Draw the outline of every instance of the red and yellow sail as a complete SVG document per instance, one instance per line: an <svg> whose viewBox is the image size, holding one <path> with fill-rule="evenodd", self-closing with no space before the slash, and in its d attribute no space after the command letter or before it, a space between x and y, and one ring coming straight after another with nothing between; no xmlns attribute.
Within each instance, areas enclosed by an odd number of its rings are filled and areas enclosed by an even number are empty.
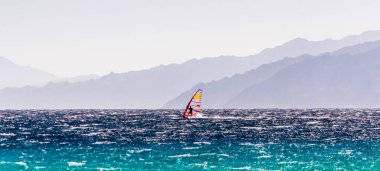
<svg viewBox="0 0 380 171"><path fill-rule="evenodd" d="M199 113L201 113L201 103L203 90L200 89L196 91L196 92L190 100L184 112L184 115L182 115L186 118L190 116L195 116ZM190 113L190 108L192 108L192 110Z"/></svg>

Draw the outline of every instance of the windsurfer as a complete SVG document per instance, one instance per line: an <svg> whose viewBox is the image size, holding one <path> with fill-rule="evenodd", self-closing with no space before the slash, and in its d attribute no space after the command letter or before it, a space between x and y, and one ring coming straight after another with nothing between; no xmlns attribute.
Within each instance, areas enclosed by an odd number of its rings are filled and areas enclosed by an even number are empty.
<svg viewBox="0 0 380 171"><path fill-rule="evenodd" d="M184 110L183 117L186 118L187 118L191 116L195 116L201 112L201 105L202 91L200 88L193 96L190 100L186 107L185 112Z"/></svg>
<svg viewBox="0 0 380 171"><path fill-rule="evenodd" d="M193 109L190 105L189 110L189 114L191 117L193 113Z"/></svg>

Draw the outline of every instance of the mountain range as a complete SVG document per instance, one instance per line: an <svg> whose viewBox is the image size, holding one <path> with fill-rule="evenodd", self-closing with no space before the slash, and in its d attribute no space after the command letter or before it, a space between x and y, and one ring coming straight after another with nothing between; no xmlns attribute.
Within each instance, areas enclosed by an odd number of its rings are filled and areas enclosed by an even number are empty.
<svg viewBox="0 0 380 171"><path fill-rule="evenodd" d="M350 78L352 77L349 72L353 67L341 61L352 59L354 55L357 59L356 63L365 66L362 70L370 69L370 66L365 67L373 62L376 65L376 58L365 58L368 56L376 56L372 54L380 48L380 41L374 41L343 48L337 51L316 56L304 55L294 58L286 58L282 60L261 66L259 68L221 80L198 84L192 88L166 103L163 108L183 108L183 106L195 90L199 88L203 89L206 93L203 99L204 104L209 108L253 108L298 107L339 107L363 107L371 104L361 105L358 103L337 103L332 100L324 100L325 103L319 103L311 102L306 99L295 101L289 101L289 99L296 99L303 96L322 99L330 97L328 93L319 92L315 94L311 94L315 89L322 88L322 83L325 88L339 87L343 85L321 79L338 72L342 75L338 75L333 79L343 81L345 77ZM342 66L336 70L327 70L325 67L333 64ZM361 81L362 85L373 85L373 82ZM314 83L307 88L304 81L308 81ZM356 93L361 94L357 90L351 89L352 93ZM378 70L372 68L372 73ZM307 89L308 92L300 91ZM325 62L321 64L322 58ZM360 61L360 58L367 60ZM316 80L310 81L313 77ZM296 78L297 75L302 78ZM287 94L284 92L287 88ZM304 104L308 101L308 105ZM346 85L347 89L350 86ZM365 77L368 75L361 75ZM290 72L291 68L293 72ZM312 85L318 85L313 87Z"/></svg>
<svg viewBox="0 0 380 171"><path fill-rule="evenodd" d="M23 87L28 86L41 87L49 83L54 83L67 82L72 83L86 81L99 78L100 76L93 74L86 75L74 77L61 78L50 73L46 71L27 66L18 65L8 59L4 57L0 57L0 89L8 88L13 87Z"/></svg>
<svg viewBox="0 0 380 171"><path fill-rule="evenodd" d="M16 64L4 57L0 57L0 89L7 87L13 87L34 86L41 86L50 81L52 81L58 79L58 77L45 71L39 70L31 67L25 66L16 65Z"/></svg>
<svg viewBox="0 0 380 171"><path fill-rule="evenodd" d="M240 92L238 95L225 104L225 107L254 108L314 108L375 108L380 106L380 47L366 53L352 55L348 54L336 56L328 54L314 58L301 61L282 70L270 78L259 84L253 85Z"/></svg>
<svg viewBox="0 0 380 171"><path fill-rule="evenodd" d="M338 40L309 41L305 39L295 39L277 47L263 50L260 54L245 57L225 56L190 60L181 64L164 65L145 70L135 71L124 73L112 73L99 78L77 82L70 82L50 83L41 87L6 88L0 91L0 108L24 109L29 108L159 108L163 106L167 108L174 108L185 105L182 100L177 100L178 103L173 103L173 99L187 90L191 90L194 85L198 87L207 86L214 87L210 94L204 92L211 97L210 107L250 107L249 104L254 102L258 99L251 99L243 94L255 95L257 86L264 84L271 84L267 81L280 77L278 75L290 67L303 62L318 58L320 54L336 51L337 56L340 52L342 57L350 54L337 50L346 48L351 53L356 54L366 52L371 49L370 45L358 45L370 41L380 40L380 31L372 31L355 36L351 36ZM236 102L247 100L247 104L241 104ZM349 47L357 44L360 48ZM267 90L261 86L259 90ZM217 94L223 94L221 99ZM371 45L376 48L376 44ZM273 84L278 82L272 81Z"/></svg>

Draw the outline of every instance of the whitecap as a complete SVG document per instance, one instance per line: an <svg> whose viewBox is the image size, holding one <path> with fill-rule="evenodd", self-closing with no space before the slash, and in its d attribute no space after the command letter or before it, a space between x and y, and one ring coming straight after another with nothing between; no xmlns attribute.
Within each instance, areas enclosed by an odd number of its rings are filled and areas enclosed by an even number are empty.
<svg viewBox="0 0 380 171"><path fill-rule="evenodd" d="M140 149L142 150L137 150L134 152L139 153L148 151L152 151L152 149Z"/></svg>
<svg viewBox="0 0 380 171"><path fill-rule="evenodd" d="M16 134L12 133L0 133L0 136L16 136Z"/></svg>
<svg viewBox="0 0 380 171"><path fill-rule="evenodd" d="M231 155L225 154L217 154L220 156L229 157Z"/></svg>
<svg viewBox="0 0 380 171"><path fill-rule="evenodd" d="M185 154L181 154L179 155L167 156L171 158L176 158L189 157L197 157L198 155Z"/></svg>
<svg viewBox="0 0 380 171"><path fill-rule="evenodd" d="M243 167L230 168L233 170L251 170L251 166L245 166Z"/></svg>
<svg viewBox="0 0 380 171"><path fill-rule="evenodd" d="M210 156L217 155L217 153L204 153L199 155L203 156Z"/></svg>
<svg viewBox="0 0 380 171"><path fill-rule="evenodd" d="M152 149L141 149L139 150L128 150L129 153L140 153L148 151L152 151Z"/></svg>
<svg viewBox="0 0 380 171"><path fill-rule="evenodd" d="M195 163L196 166L201 166L199 167L207 168L208 164L208 162L203 162L205 163Z"/></svg>
<svg viewBox="0 0 380 171"><path fill-rule="evenodd" d="M99 141L97 142L91 143L96 145L109 144L114 144L117 142L103 141Z"/></svg>
<svg viewBox="0 0 380 171"><path fill-rule="evenodd" d="M206 118L205 115L204 117L202 113L199 113L197 114L193 117L190 118Z"/></svg>
<svg viewBox="0 0 380 171"><path fill-rule="evenodd" d="M243 129L250 129L259 130L263 130L267 128L264 127L240 127Z"/></svg>
<svg viewBox="0 0 380 171"><path fill-rule="evenodd" d="M100 135L103 133L101 132L94 132L86 134L81 134L84 136L95 136Z"/></svg>
<svg viewBox="0 0 380 171"><path fill-rule="evenodd" d="M20 161L21 162L15 162L15 164L20 165L25 167L25 169L28 169L28 165L24 162Z"/></svg>
<svg viewBox="0 0 380 171"><path fill-rule="evenodd" d="M245 146L255 146L255 144L248 142L243 142L245 143L240 143L240 145Z"/></svg>
<svg viewBox="0 0 380 171"><path fill-rule="evenodd" d="M225 119L234 120L240 119L244 119L242 117L238 117L228 116L222 116L216 115L218 116L209 117L212 119L223 119L221 120Z"/></svg>
<svg viewBox="0 0 380 171"><path fill-rule="evenodd" d="M204 144L210 145L212 143L210 142L194 142L194 144L199 144L197 145Z"/></svg>
<svg viewBox="0 0 380 171"><path fill-rule="evenodd" d="M348 155L352 154L353 150L342 150L338 152L338 154L343 155Z"/></svg>
<svg viewBox="0 0 380 171"><path fill-rule="evenodd" d="M268 155L265 155L261 156L256 157L258 158L271 158L273 156Z"/></svg>
<svg viewBox="0 0 380 171"><path fill-rule="evenodd" d="M28 169L28 165L24 162L20 161L21 162L10 162L0 161L0 164L13 164L22 166L26 169Z"/></svg>
<svg viewBox="0 0 380 171"><path fill-rule="evenodd" d="M38 170L41 169L45 169L47 167L41 166L36 166L33 168Z"/></svg>
<svg viewBox="0 0 380 171"><path fill-rule="evenodd" d="M289 125L279 125L277 126L273 126L273 128L280 128L278 129L283 128L291 128L293 126Z"/></svg>
<svg viewBox="0 0 380 171"><path fill-rule="evenodd" d="M114 168L112 167L108 168L104 168L100 167L96 169L100 171L113 170L121 170L121 168Z"/></svg>
<svg viewBox="0 0 380 171"><path fill-rule="evenodd" d="M181 149L185 150L188 150L199 149L199 147L185 147Z"/></svg>
<svg viewBox="0 0 380 171"><path fill-rule="evenodd" d="M310 125L319 124L321 122L317 121L309 121L311 122L306 122L306 124Z"/></svg>
<svg viewBox="0 0 380 171"><path fill-rule="evenodd" d="M85 164L85 162L68 162L68 166L72 166L75 167L80 166L84 166Z"/></svg>

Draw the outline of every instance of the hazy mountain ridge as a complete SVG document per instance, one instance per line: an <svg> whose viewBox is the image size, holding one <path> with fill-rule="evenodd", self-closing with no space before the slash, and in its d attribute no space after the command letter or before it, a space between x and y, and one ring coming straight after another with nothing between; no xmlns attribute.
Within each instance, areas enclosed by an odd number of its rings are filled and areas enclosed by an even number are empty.
<svg viewBox="0 0 380 171"><path fill-rule="evenodd" d="M268 63L274 62L280 60L284 57L294 57L306 54L311 55L318 55L322 53L332 52L342 48L364 43L369 42L380 40L380 31L368 31L358 35L347 36L341 39L335 40L331 39L327 39L319 41L310 41L306 39L301 38L297 38L283 45L277 46L275 51L271 50L274 48L269 48L262 51L259 55L265 56L267 58L263 58L263 64Z"/></svg>
<svg viewBox="0 0 380 171"><path fill-rule="evenodd" d="M13 87L32 86L30 85L37 86L41 86L50 81L57 79L57 77L56 76L45 71L26 66L23 66L17 65L11 61L6 58L2 57L0 57L0 89L7 87Z"/></svg>
<svg viewBox="0 0 380 171"><path fill-rule="evenodd" d="M171 100L164 105L163 108L183 108L183 105L187 103L189 99L197 89L203 89L205 95L202 100L204 104L206 104L208 108L219 108L229 101L230 98L237 96L240 92L249 87L253 85L261 82L269 78L282 69L292 64L304 60L310 56L305 55L297 58L286 58L280 61L268 64L265 64L256 69L247 72L243 74L237 74L231 77L226 78L216 81L205 83L201 83L196 85L189 90L183 93L177 97Z"/></svg>
<svg viewBox="0 0 380 171"><path fill-rule="evenodd" d="M14 63L8 59L4 57L0 57L0 89L7 88L15 87L36 86L40 87L50 83L68 82L70 83L81 82L90 80L100 78L100 76L93 74L85 75L81 76L64 78L60 78L52 74L45 71L27 66L18 65Z"/></svg>
<svg viewBox="0 0 380 171"><path fill-rule="evenodd" d="M166 101L182 91L182 87L186 87L190 88L196 82L205 80L208 81L216 77L221 77L230 73L230 68L234 70L235 66L238 64L236 59L241 59L234 57L221 57L219 58L210 58L199 60L191 60L182 64L174 64L156 67L148 70L136 71L125 73L113 73L97 79L78 83L53 83L41 88L28 87L21 90L17 88L0 91L0 100L1 104L13 108L18 108L17 99L21 99L22 108L115 108L139 108L160 107ZM225 67L223 71L214 70L203 77L198 76L207 71L210 65L222 63ZM1 98L11 96L16 100L12 102L9 98ZM53 99L50 97L60 97ZM224 64L226 61L228 65Z"/></svg>
<svg viewBox="0 0 380 171"><path fill-rule="evenodd" d="M81 82L97 79L101 77L101 76L94 74L90 74L88 75L84 75L80 76L72 77L61 78L56 80L51 81L51 83L55 83L66 82L70 83Z"/></svg>
<svg viewBox="0 0 380 171"><path fill-rule="evenodd" d="M202 83L195 86L188 91L183 93L177 97L171 100L162 107L165 108L183 108L183 104L187 102L196 89L201 88L205 91L205 95L203 99L204 104L209 108L236 107L246 107L244 106L240 106L240 103L232 103L235 105L228 105L231 103L231 99L240 94L244 96L247 92L243 90L253 86L259 84L275 75L290 66L295 65L302 61L308 59L321 57L319 56L310 56L304 55L299 57L293 58L288 58L272 63L263 65L256 69L247 72L243 74L238 74L234 76L216 81L214 81L207 83ZM374 41L343 48L334 52L328 53L320 56L338 56L343 55L342 57L343 59L345 54L346 56L364 53L380 48L380 41ZM259 105L254 107L261 107ZM299 72L305 72L300 70ZM292 77L289 74L288 77ZM305 70L308 68L304 68Z"/></svg>
<svg viewBox="0 0 380 171"><path fill-rule="evenodd" d="M213 58L206 58L188 61L181 64L173 64L156 67L150 69L125 73L115 73L104 76L97 79L74 83L52 83L42 87L9 88L0 91L0 108L106 108L159 108L170 100L199 83L212 81L232 76L237 73L243 73L250 70L255 69L260 65L290 57L311 53L325 53L338 49L333 49L330 43L325 44L317 42L312 42L301 39L296 39L277 47L265 50L259 54L247 57L243 57L225 56ZM363 39L358 37L369 33L364 33L355 37L358 39L352 42L346 39L322 41L323 42L333 42L337 44L334 48L339 48L347 46L349 44L356 44L363 43L363 41L375 39L374 37ZM379 38L380 40L380 32L376 32Z"/></svg>
<svg viewBox="0 0 380 171"><path fill-rule="evenodd" d="M328 54L315 58L305 60L289 66L269 79L259 84L251 86L243 91L237 96L226 103L224 107L237 108L311 108L329 107L332 108L336 107L349 108L376 107L380 106L380 72L380 47L369 52L361 54L346 54L339 56Z"/></svg>

